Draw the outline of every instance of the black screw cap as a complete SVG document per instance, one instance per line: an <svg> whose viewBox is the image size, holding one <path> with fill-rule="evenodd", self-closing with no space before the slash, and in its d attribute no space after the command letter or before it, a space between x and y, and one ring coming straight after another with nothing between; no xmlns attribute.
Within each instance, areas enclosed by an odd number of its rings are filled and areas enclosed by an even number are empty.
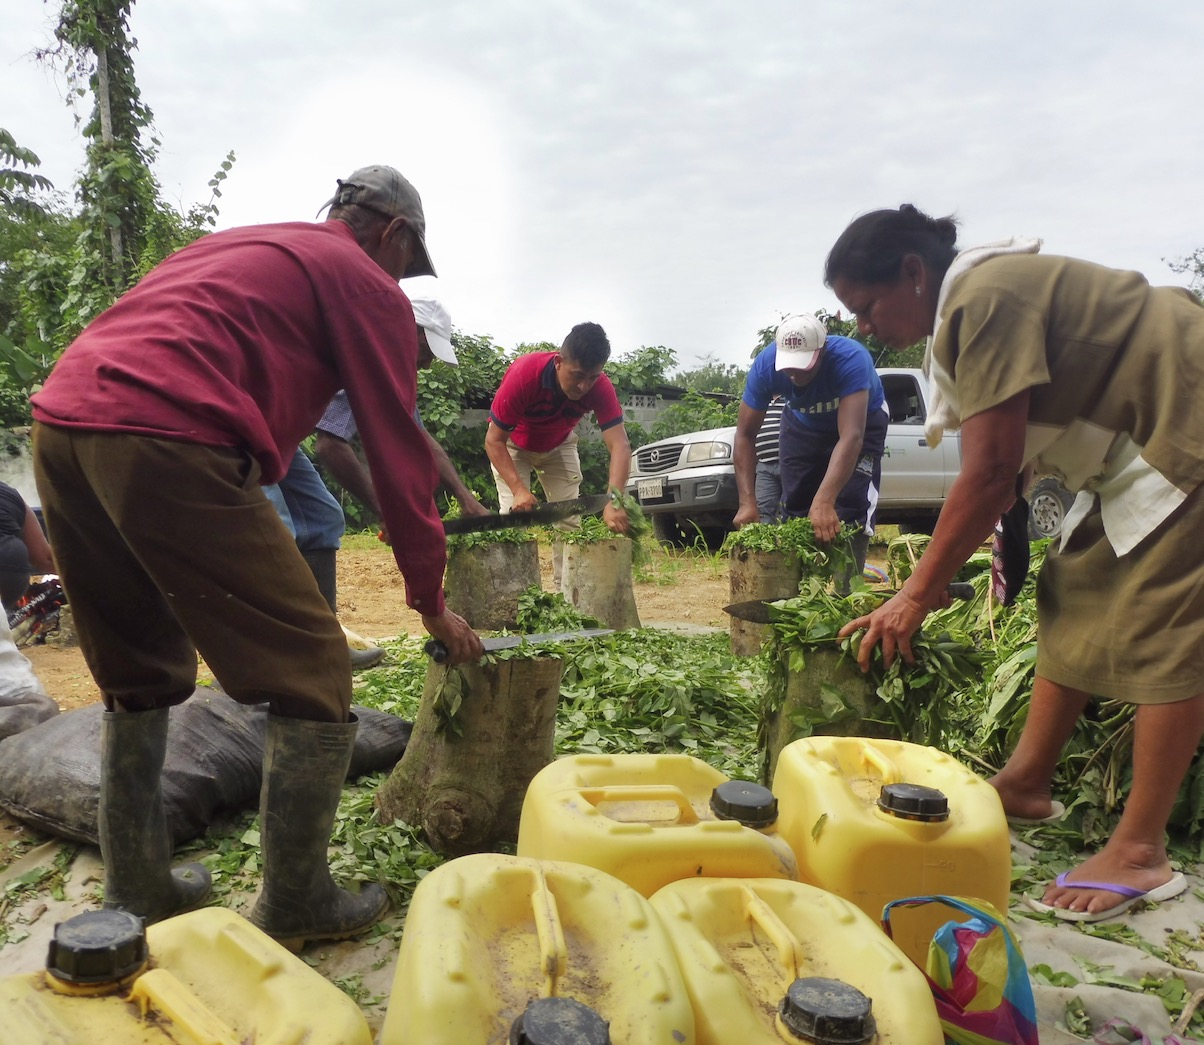
<svg viewBox="0 0 1204 1045"><path fill-rule="evenodd" d="M47 958L47 972L59 979L70 983L89 984L119 981L135 973L147 961L148 951L142 918L114 908L81 913L56 925Z"/></svg>
<svg viewBox="0 0 1204 1045"><path fill-rule="evenodd" d="M896 783L883 786L877 803L879 808L889 814L905 819L934 822L947 820L949 816L949 804L946 795L938 789L909 783Z"/></svg>
<svg viewBox="0 0 1204 1045"><path fill-rule="evenodd" d="M554 997L533 1000L515 1021L510 1030L509 1045L611 1045L608 1025L597 1012L575 999Z"/></svg>
<svg viewBox="0 0 1204 1045"><path fill-rule="evenodd" d="M864 1045L876 1035L876 1022L872 1014L872 1001L856 988L840 980L818 977L795 979L779 1006L781 1020L788 1030L805 1042L817 1045Z"/></svg>
<svg viewBox="0 0 1204 1045"><path fill-rule="evenodd" d="M776 798L768 788L754 782L738 780L729 780L713 789L709 807L718 819L735 820L744 825L754 828L763 828L773 825L778 818L778 804Z"/></svg>

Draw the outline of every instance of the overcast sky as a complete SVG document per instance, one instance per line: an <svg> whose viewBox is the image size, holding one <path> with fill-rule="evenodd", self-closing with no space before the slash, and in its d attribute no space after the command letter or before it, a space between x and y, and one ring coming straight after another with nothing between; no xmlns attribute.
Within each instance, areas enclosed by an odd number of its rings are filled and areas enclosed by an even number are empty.
<svg viewBox="0 0 1204 1045"><path fill-rule="evenodd" d="M1203 3L1159 0L981 0L977 3L881 0L442 0L421 4L379 0L139 0L132 13L137 78L164 145L157 171L167 196L188 205L207 199L206 183L230 148L238 158L223 191L220 225L311 219L339 177L366 163L398 166L424 196L430 252L441 278L404 281L405 290L441 297L465 333L491 335L501 346L561 338L576 321L603 323L618 354L646 344L670 347L686 367L707 356L745 366L759 330L787 312L840 307L821 280L825 254L848 221L863 211L905 202L961 217L963 247L1015 233L1041 236L1046 250L1142 271L1155 283L1182 282L1165 263L1204 245ZM66 189L83 160L62 77L36 65L30 52L49 41L58 2L0 0L0 124L43 159L42 172Z"/></svg>

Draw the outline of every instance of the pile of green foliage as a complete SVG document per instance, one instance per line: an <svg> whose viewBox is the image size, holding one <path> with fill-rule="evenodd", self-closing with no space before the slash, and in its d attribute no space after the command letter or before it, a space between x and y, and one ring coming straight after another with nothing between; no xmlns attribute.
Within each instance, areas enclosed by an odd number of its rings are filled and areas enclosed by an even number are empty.
<svg viewBox="0 0 1204 1045"><path fill-rule="evenodd" d="M861 528L843 525L841 532L833 542L825 544L816 540L812 524L808 517L790 518L781 524L752 523L728 534L720 551L728 553L743 551L760 552L787 552L797 557L805 575L829 576L839 569L853 567L851 539Z"/></svg>
<svg viewBox="0 0 1204 1045"><path fill-rule="evenodd" d="M1035 542L1028 581L1014 605L1003 608L988 598L990 557L986 550L973 556L960 576L974 586L977 597L931 613L911 645L917 662L911 667L899 659L887 670L876 651L869 670L882 703L874 722L888 726L899 738L932 745L964 759L976 772L990 774L1000 768L1014 747L1027 716L1036 662L1037 624L1035 582L1048 542ZM1111 832L1131 784L1133 705L1102 699L1091 703L1065 748L1054 783L1055 793L1070 809L1067 827L1087 845L1102 842ZM836 647L855 658L860 633L839 640L839 628L883 602L891 593L860 587L846 597L834 596L820 582L805 582L799 598L779 603L768 655L771 668L766 708L780 704L786 670L801 670L811 649ZM1170 829L1177 841L1199 855L1204 845L1204 762L1199 762L1189 774L1171 816ZM912 534L890 542L887 555L893 581L901 585L930 537ZM849 704L837 693L826 694L836 715ZM803 734L817 724L797 723Z"/></svg>

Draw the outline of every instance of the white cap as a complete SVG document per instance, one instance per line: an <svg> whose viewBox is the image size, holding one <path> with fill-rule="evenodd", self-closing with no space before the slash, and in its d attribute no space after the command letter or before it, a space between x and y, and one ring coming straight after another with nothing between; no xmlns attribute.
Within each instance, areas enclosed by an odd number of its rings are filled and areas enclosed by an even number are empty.
<svg viewBox="0 0 1204 1045"><path fill-rule="evenodd" d="M827 334L824 324L815 315L803 314L785 318L776 331L776 370L788 369L808 371L814 368L821 357Z"/></svg>
<svg viewBox="0 0 1204 1045"><path fill-rule="evenodd" d="M432 354L437 358L454 366L459 364L451 340L452 329L450 315L447 310L439 301L429 298L414 297L410 299L417 324L425 331Z"/></svg>

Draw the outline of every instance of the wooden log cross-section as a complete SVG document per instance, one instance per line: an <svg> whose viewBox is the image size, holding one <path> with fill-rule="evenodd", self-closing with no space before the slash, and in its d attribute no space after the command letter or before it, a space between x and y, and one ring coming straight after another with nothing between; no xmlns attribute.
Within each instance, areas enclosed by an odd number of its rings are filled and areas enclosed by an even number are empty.
<svg viewBox="0 0 1204 1045"><path fill-rule="evenodd" d="M428 670L422 698L405 754L375 795L376 806L384 821L399 819L422 830L430 846L443 855L456 856L491 850L498 842L517 841L519 820L527 786L536 773L554 759L554 734L563 662L557 657L496 658L452 668L432 662Z"/></svg>

